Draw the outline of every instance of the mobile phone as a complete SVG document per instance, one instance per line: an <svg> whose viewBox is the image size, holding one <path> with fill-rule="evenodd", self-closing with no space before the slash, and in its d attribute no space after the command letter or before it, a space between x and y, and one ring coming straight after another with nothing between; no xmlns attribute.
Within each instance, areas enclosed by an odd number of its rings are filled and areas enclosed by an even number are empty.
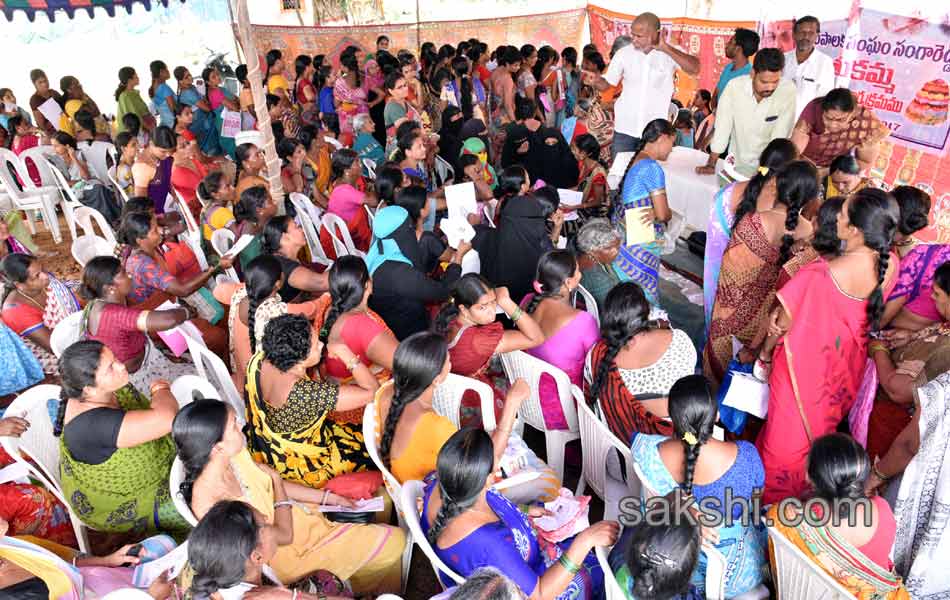
<svg viewBox="0 0 950 600"><path fill-rule="evenodd" d="M137 558L142 550L142 544L135 544L127 551L126 555L128 556ZM124 567L129 567L134 564L130 562L127 562L120 565Z"/></svg>

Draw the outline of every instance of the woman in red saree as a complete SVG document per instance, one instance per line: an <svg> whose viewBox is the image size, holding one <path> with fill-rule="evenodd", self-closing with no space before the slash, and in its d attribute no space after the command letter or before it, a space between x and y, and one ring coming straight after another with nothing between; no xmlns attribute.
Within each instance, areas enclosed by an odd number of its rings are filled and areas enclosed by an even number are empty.
<svg viewBox="0 0 950 600"><path fill-rule="evenodd" d="M496 419L500 417L506 391L503 385L496 384L497 379L491 369L491 358L497 354L533 348L544 342L544 336L537 322L513 301L505 287L492 288L490 284L478 274L472 273L460 278L453 287L448 304L440 311L433 328L439 333L445 335L448 342L451 372L476 379L490 385L494 390ZM473 393L467 391L463 398L461 412L461 426L481 426L481 411L478 397ZM499 309L513 321L518 330L504 330L502 323L496 320Z"/></svg>
<svg viewBox="0 0 950 600"><path fill-rule="evenodd" d="M769 328L770 337L759 357L763 363L772 364L769 380L770 392L767 420L756 443L767 473L763 502L769 504L791 496L803 497L810 489L805 473L808 452L813 440L834 431L853 406L866 361L869 332L878 328L883 308L882 288L889 263L889 251L896 225L890 195L878 189L864 189L847 201L838 221L838 237L846 243L844 254L828 261L821 257L802 268L777 294L780 305L772 313Z"/></svg>

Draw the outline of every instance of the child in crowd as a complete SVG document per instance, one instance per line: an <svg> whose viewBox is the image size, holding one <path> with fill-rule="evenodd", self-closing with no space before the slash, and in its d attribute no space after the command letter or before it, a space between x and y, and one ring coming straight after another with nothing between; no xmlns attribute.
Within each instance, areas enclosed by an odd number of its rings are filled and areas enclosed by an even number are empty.
<svg viewBox="0 0 950 600"><path fill-rule="evenodd" d="M694 125L698 128L700 124L710 113L711 93L705 89L698 89L695 93L693 98L690 103Z"/></svg>
<svg viewBox="0 0 950 600"><path fill-rule="evenodd" d="M676 129L675 146L680 146L690 148L694 148L694 128L691 113L685 109L681 109L676 118L674 124L674 128Z"/></svg>
<svg viewBox="0 0 950 600"><path fill-rule="evenodd" d="M322 121L326 115L336 115L334 100L333 88L337 77L333 70L331 65L322 65L318 71L317 83L319 84L318 103L319 117Z"/></svg>

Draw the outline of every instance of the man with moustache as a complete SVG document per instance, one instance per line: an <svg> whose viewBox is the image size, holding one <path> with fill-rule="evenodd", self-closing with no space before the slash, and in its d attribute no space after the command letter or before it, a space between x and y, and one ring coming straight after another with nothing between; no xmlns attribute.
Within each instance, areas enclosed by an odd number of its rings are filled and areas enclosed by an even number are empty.
<svg viewBox="0 0 950 600"><path fill-rule="evenodd" d="M583 72L584 83L602 91L623 82L623 90L615 105L615 132L613 146L614 154L637 150L639 138L648 122L658 118L667 118L674 85L674 72L678 67L692 77L698 76L700 68L699 59L671 46L661 31L659 18L654 13L642 13L633 22L630 36L633 43L619 49L612 58L604 76L589 72Z"/></svg>
<svg viewBox="0 0 950 600"><path fill-rule="evenodd" d="M832 58L816 49L816 44L820 30L820 22L814 16L803 16L795 22L793 28L793 37L796 46L794 50L785 54L785 65L782 78L791 80L797 88L796 107L796 118L801 114L807 104L815 98L824 96L835 87L835 71Z"/></svg>
<svg viewBox="0 0 950 600"><path fill-rule="evenodd" d="M714 109L726 86L731 80L750 73L752 67L750 59L758 51L760 38L757 33L749 29L737 28L734 34L727 42L725 48L725 56L731 60L723 70L717 83L713 96L711 106Z"/></svg>
<svg viewBox="0 0 950 600"><path fill-rule="evenodd" d="M714 174L717 159L729 148L735 159L736 171L749 177L757 170L760 153L772 139L789 137L795 121L796 88L791 81L782 79L782 73L785 63L783 54L776 48L764 48L755 55L751 74L735 78L723 91L716 113L716 126L710 146L710 155L706 165L695 168L698 174Z"/></svg>

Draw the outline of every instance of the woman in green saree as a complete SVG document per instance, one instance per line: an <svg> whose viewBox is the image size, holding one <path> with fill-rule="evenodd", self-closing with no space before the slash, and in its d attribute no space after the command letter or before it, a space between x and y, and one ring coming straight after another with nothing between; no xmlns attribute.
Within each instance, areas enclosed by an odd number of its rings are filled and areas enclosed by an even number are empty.
<svg viewBox="0 0 950 600"><path fill-rule="evenodd" d="M60 472L64 494L83 523L96 530L119 533L132 532L139 539L155 532L166 532L182 542L189 529L187 523L174 507L168 485L169 474L176 450L170 435L171 425L178 408L168 383L160 380L151 383L151 401L131 386L125 366L101 342L89 340L74 343L63 352L59 362L62 389L54 426L54 435L60 437Z"/></svg>

